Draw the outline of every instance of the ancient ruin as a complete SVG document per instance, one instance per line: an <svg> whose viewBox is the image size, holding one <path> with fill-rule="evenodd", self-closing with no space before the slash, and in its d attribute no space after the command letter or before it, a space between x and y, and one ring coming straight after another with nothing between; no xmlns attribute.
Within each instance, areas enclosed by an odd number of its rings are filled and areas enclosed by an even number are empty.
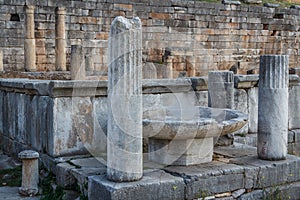
<svg viewBox="0 0 300 200"><path fill-rule="evenodd" d="M299 7L282 8L272 4L256 5L252 2L226 1L215 3L192 0L140 1L114 0L82 1L76 0L68 1L0 1L0 115L0 146L3 153L20 158L23 162L23 177L19 192L26 196L38 195L38 162L44 171L55 173L55 184L64 191L77 190L72 198L84 197L91 200L102 199L263 199L300 199L300 102L299 53L298 49L300 18Z"/></svg>

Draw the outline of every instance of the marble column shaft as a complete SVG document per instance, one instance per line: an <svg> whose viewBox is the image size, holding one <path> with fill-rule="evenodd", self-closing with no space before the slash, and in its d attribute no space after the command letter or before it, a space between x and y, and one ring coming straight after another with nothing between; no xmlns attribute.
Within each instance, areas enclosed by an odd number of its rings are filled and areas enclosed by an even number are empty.
<svg viewBox="0 0 300 200"><path fill-rule="evenodd" d="M34 6L29 6L29 5L25 7L26 18L25 22L26 26L25 32L24 47L24 51L25 69L27 71L36 71L36 48L35 35L34 30L35 32L34 23Z"/></svg>
<svg viewBox="0 0 300 200"><path fill-rule="evenodd" d="M109 58L108 87L108 121L107 144L107 176L109 180L118 182L135 181L142 178L142 90L142 32L140 19L136 18L129 20L123 17L116 17L113 21L111 27L109 41Z"/></svg>
<svg viewBox="0 0 300 200"><path fill-rule="evenodd" d="M287 154L288 118L288 69L288 56L284 55L265 55L260 57L259 91L258 98L258 132L257 151L259 158L269 160L278 160L285 159Z"/></svg>
<svg viewBox="0 0 300 200"><path fill-rule="evenodd" d="M56 36L55 41L55 52L56 60L55 62L56 70L61 71L66 71L66 45L65 26L65 17L66 11L64 7L57 7L56 9L56 13L55 32Z"/></svg>

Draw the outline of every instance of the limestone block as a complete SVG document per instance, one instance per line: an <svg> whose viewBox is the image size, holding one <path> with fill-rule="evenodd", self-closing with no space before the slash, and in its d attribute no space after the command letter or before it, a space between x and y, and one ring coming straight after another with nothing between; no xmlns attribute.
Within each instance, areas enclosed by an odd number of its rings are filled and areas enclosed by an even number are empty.
<svg viewBox="0 0 300 200"><path fill-rule="evenodd" d="M12 92L8 92L10 93L7 93L7 112L7 119L6 121L8 129L6 129L8 132L8 137L12 139L15 139L16 137L16 103L16 93Z"/></svg>
<svg viewBox="0 0 300 200"><path fill-rule="evenodd" d="M28 107L28 120L29 118L28 123L30 127L29 129L30 131L30 143L33 149L38 150L38 151L41 150L41 137L40 132L38 129L38 121L39 117L38 108L38 96L33 96Z"/></svg>
<svg viewBox="0 0 300 200"><path fill-rule="evenodd" d="M197 98L197 100L196 105L199 106L206 106L207 108L208 104L208 92L206 91L199 91L195 92L195 94Z"/></svg>
<svg viewBox="0 0 300 200"><path fill-rule="evenodd" d="M64 188L72 187L75 183L76 185L76 180L72 174L71 175L71 170L76 168L74 167L76 166L71 165L68 163L60 163L56 165L55 170L56 180L56 184Z"/></svg>
<svg viewBox="0 0 300 200"><path fill-rule="evenodd" d="M90 200L98 200L100 195L102 199L120 200L125 199L140 199L141 197L146 200L159 199L171 199L178 200L185 199L184 192L185 184L182 178L174 176L159 170L155 171L146 172L142 180L136 182L126 183L127 184L111 182L106 179L105 175L99 176L93 176L89 177L89 190L88 188L89 193L88 196Z"/></svg>
<svg viewBox="0 0 300 200"><path fill-rule="evenodd" d="M300 94L300 86L294 86L290 88L289 93L289 130L296 129L300 128L300 100L299 102Z"/></svg>
<svg viewBox="0 0 300 200"><path fill-rule="evenodd" d="M255 88L250 88L248 91L248 96L249 114L248 113L249 122L248 120L249 126L249 133L257 133L258 113L258 87L253 87Z"/></svg>
<svg viewBox="0 0 300 200"><path fill-rule="evenodd" d="M167 165L181 165L185 166L198 164L212 161L213 147L213 137L209 138L198 139L176 140L161 140L157 139L149 138L149 160L162 164Z"/></svg>
<svg viewBox="0 0 300 200"><path fill-rule="evenodd" d="M288 146L288 153L296 156L300 156L300 142L296 142L294 143L289 143Z"/></svg>
<svg viewBox="0 0 300 200"><path fill-rule="evenodd" d="M156 66L152 63L147 62L147 64L146 62L144 66L143 64L143 72L142 70L143 75L143 79L157 79L157 73Z"/></svg>
<svg viewBox="0 0 300 200"><path fill-rule="evenodd" d="M51 120L50 119L49 106L51 106L51 99L47 96L38 96L37 105L38 112L37 125L37 129L39 132L40 133L36 135L40 137L36 139L39 141L39 150L45 152L48 148L48 143L49 137L48 139L49 131L48 133L49 127L52 125L50 124Z"/></svg>

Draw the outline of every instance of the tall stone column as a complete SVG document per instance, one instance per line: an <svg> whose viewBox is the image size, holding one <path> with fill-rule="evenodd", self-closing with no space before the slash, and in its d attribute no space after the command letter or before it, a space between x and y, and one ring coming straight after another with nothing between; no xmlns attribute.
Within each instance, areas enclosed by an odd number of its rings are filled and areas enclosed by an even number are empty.
<svg viewBox="0 0 300 200"><path fill-rule="evenodd" d="M34 6L29 6L28 4L25 8L26 18L26 32L24 42L24 50L25 70L28 71L36 71L36 50L35 35L34 30L35 32L34 23Z"/></svg>
<svg viewBox="0 0 300 200"><path fill-rule="evenodd" d="M259 158L269 160L276 160L285 159L287 154L288 124L288 56L284 55L265 55L260 57L259 89L258 106L258 133L257 150Z"/></svg>
<svg viewBox="0 0 300 200"><path fill-rule="evenodd" d="M86 75L85 66L84 67L85 61L83 51L83 49L81 45L72 45L71 48L70 68L71 74L71 80L84 80Z"/></svg>
<svg viewBox="0 0 300 200"><path fill-rule="evenodd" d="M229 71L210 71L208 75L208 95L209 93L208 100L208 105L209 107L218 108L227 108L232 109L234 106L234 83L233 72Z"/></svg>
<svg viewBox="0 0 300 200"><path fill-rule="evenodd" d="M3 60L3 52L1 48L0 50L0 72L4 71Z"/></svg>
<svg viewBox="0 0 300 200"><path fill-rule="evenodd" d="M139 18L135 18L131 20L126 19L123 17L116 17L113 21L111 27L109 41L109 50L108 97L108 120L107 143L107 175L108 179L116 182L135 181L142 178L142 81L142 33L141 22Z"/></svg>
<svg viewBox="0 0 300 200"><path fill-rule="evenodd" d="M56 13L55 32L56 36L55 43L55 53L56 59L55 64L56 70L61 71L66 71L66 45L65 26L65 17L66 11L64 7L57 7L56 9Z"/></svg>

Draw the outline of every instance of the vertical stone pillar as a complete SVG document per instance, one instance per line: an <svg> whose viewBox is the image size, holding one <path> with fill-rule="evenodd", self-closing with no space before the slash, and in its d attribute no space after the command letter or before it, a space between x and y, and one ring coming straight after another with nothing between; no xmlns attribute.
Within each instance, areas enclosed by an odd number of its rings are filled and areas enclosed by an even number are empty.
<svg viewBox="0 0 300 200"><path fill-rule="evenodd" d="M0 50L0 72L4 71L3 60L3 52L1 48Z"/></svg>
<svg viewBox="0 0 300 200"><path fill-rule="evenodd" d="M93 55L89 54L86 54L85 57L85 62L86 70L89 71L94 71L95 70L94 67L94 62Z"/></svg>
<svg viewBox="0 0 300 200"><path fill-rule="evenodd" d="M173 77L173 56L169 56L167 59L166 74L166 76L168 79L172 79Z"/></svg>
<svg viewBox="0 0 300 200"><path fill-rule="evenodd" d="M65 15L66 11L64 7L57 7L56 9L56 13L55 32L56 36L55 43L55 53L56 59L55 64L56 70L61 71L66 71L66 45L65 26Z"/></svg>
<svg viewBox="0 0 300 200"><path fill-rule="evenodd" d="M24 50L25 70L27 71L36 71L36 50L35 37L34 30L35 32L34 23L34 6L27 6L25 7L26 19L26 33L24 41Z"/></svg>
<svg viewBox="0 0 300 200"><path fill-rule="evenodd" d="M208 105L209 107L218 108L227 108L232 109L234 106L234 83L233 72L229 71L210 71L208 75L208 95L209 93L208 100Z"/></svg>
<svg viewBox="0 0 300 200"><path fill-rule="evenodd" d="M84 80L86 75L85 66L84 67L85 61L83 53L83 49L81 45L72 45L71 48L71 56L70 63L71 79L74 80Z"/></svg>
<svg viewBox="0 0 300 200"><path fill-rule="evenodd" d="M218 108L227 108L232 109L234 106L234 83L233 72L231 71L210 71L208 75L208 105L209 107ZM214 143L217 145L223 146L227 146L233 144L234 139L232 134L228 134L230 135L221 136L218 138L214 138ZM226 118L225 117L227 116L219 116L219 114L220 113L214 113L220 117Z"/></svg>
<svg viewBox="0 0 300 200"><path fill-rule="evenodd" d="M19 193L25 196L32 196L37 194L38 192L39 171L38 168L38 160L39 156L38 152L37 152L30 150L26 150L19 153L18 156L22 161L22 184L20 188L19 189Z"/></svg>
<svg viewBox="0 0 300 200"><path fill-rule="evenodd" d="M193 56L187 56L186 59L187 68L188 76L191 77L195 77L196 72L195 67L195 57Z"/></svg>
<svg viewBox="0 0 300 200"><path fill-rule="evenodd" d="M107 175L108 179L116 182L135 181L142 178L142 81L142 32L140 19L136 18L129 20L123 17L116 17L113 21L111 27L109 41L109 61L108 84L108 120L107 143Z"/></svg>
<svg viewBox="0 0 300 200"><path fill-rule="evenodd" d="M259 89L258 104L258 134L257 149L259 158L269 160L276 160L285 159L287 154L288 118L288 56L284 55L265 55L260 57Z"/></svg>

